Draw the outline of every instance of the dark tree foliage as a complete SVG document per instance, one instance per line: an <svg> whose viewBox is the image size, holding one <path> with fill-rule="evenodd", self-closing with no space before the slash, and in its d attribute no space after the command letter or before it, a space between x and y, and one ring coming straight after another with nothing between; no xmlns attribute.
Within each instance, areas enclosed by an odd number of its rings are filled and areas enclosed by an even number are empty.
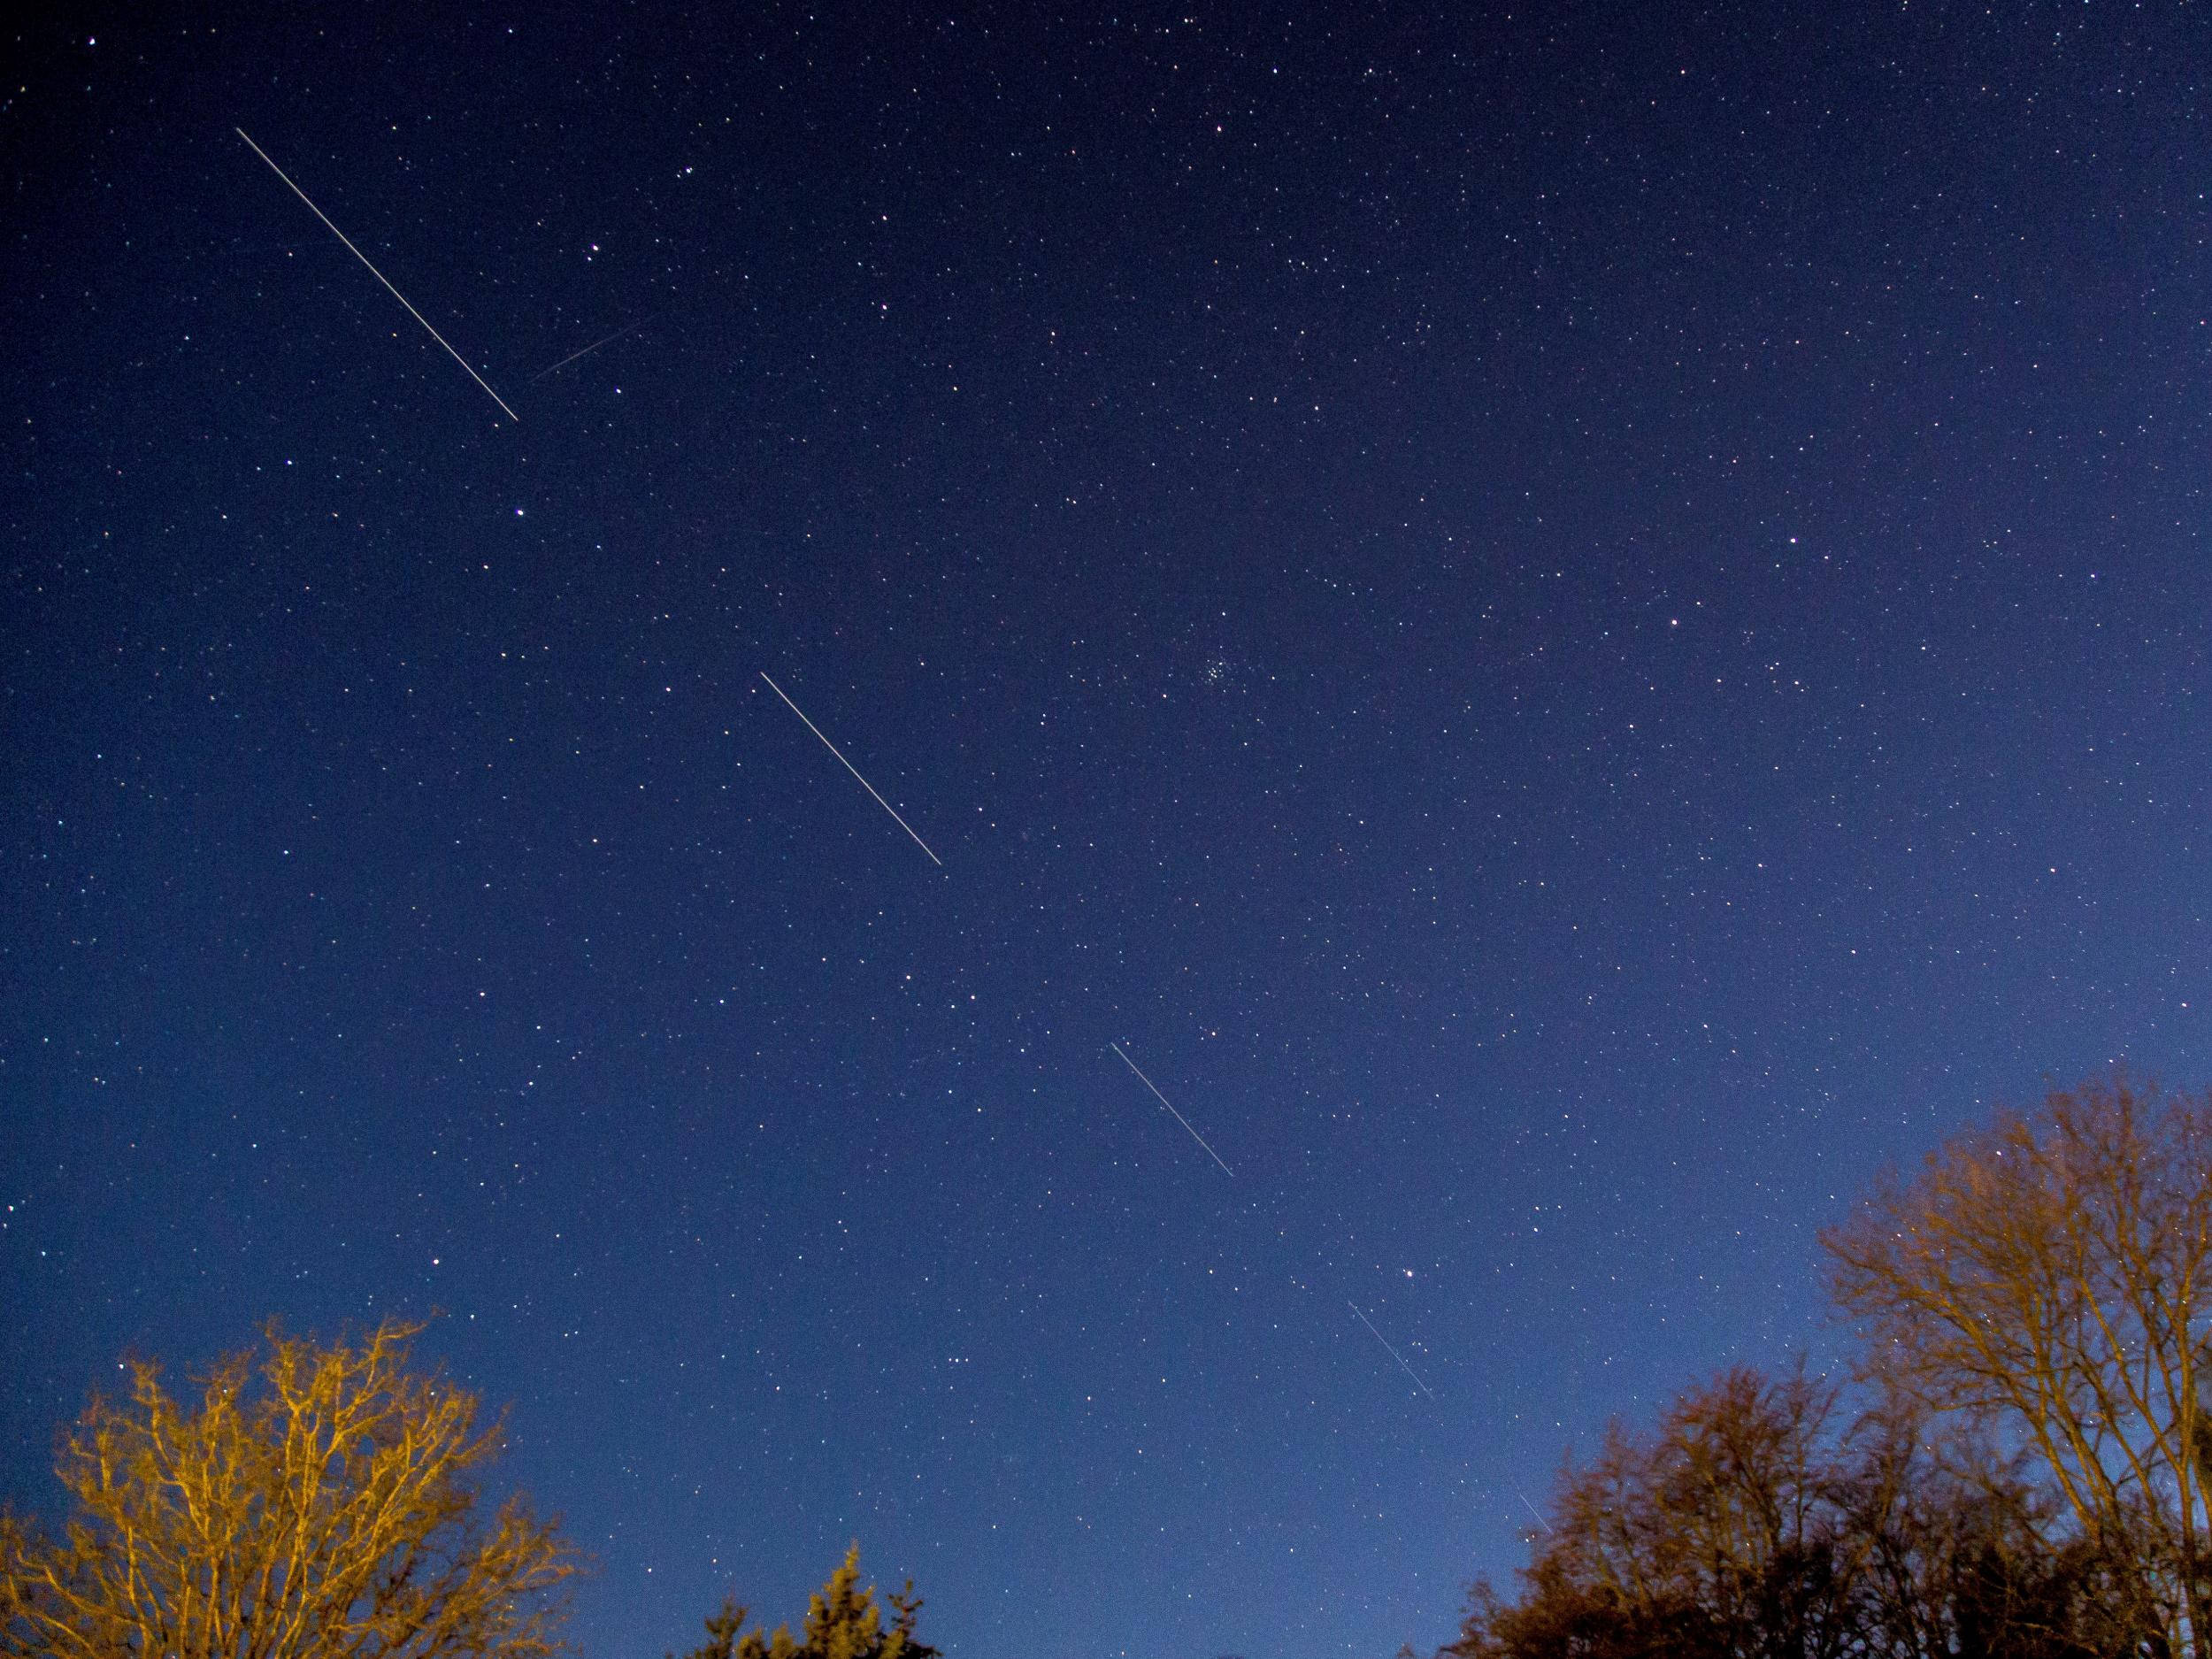
<svg viewBox="0 0 2212 1659"><path fill-rule="evenodd" d="M1474 1586L1460 1636L1440 1651L1445 1659L2070 1659L2167 1653L2155 1610L2140 1605L2126 1559L2060 1531L2058 1509L2024 1478L2020 1465L1922 1409L1893 1399L1845 1425L1836 1388L1800 1369L1777 1379L1739 1369L1685 1392L1647 1437L1614 1424L1594 1460L1563 1472L1551 1502L1551 1534L1540 1538L1513 1601L1485 1582Z"/></svg>
<svg viewBox="0 0 2212 1659"><path fill-rule="evenodd" d="M1615 1423L1588 1464L1563 1471L1515 1600L1479 1582L1445 1659L1604 1659L1694 1655L1742 1659L2201 1659L2212 1647L2212 1094L2172 1096L2117 1071L1952 1139L1912 1178L1887 1177L1850 1221L1824 1233L1835 1302L1865 1335L1855 1417L1840 1410L1841 1388L1796 1368L1779 1378L1737 1369L1685 1392L1643 1436Z"/></svg>
<svg viewBox="0 0 2212 1659"><path fill-rule="evenodd" d="M2032 1455L2039 1477L2064 1507L2073 1534L2093 1542L2107 1596L2126 1610L2121 1639L2149 1617L2174 1652L2212 1648L2212 1465L2205 1460L2212 1354L2212 1096L2173 1094L2121 1071L2049 1095L2034 1112L2006 1110L1937 1148L1913 1177L1888 1176L1846 1222L1824 1231L1833 1299L1868 1337L1868 1365L1888 1386L1928 1406L2003 1433Z"/></svg>
<svg viewBox="0 0 2212 1659"><path fill-rule="evenodd" d="M913 1629L922 1603L909 1579L903 1592L887 1595L894 1617L886 1629L872 1587L859 1588L858 1546L856 1542L823 1589L812 1595L802 1637L795 1640L787 1626L780 1625L771 1633L742 1631L749 1609L726 1599L720 1612L704 1620L709 1640L685 1659L938 1659L940 1650L917 1640Z"/></svg>

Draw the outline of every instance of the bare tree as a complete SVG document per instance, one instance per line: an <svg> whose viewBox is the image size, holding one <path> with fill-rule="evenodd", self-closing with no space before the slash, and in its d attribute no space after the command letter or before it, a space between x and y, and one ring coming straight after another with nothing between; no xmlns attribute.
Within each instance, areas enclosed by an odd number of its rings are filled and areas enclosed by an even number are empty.
<svg viewBox="0 0 2212 1659"><path fill-rule="evenodd" d="M1839 1452L1833 1486L1844 1511L1840 1536L1854 1586L1860 1652L1891 1659L2089 1659L2136 1651L2124 1619L2114 1619L2108 1565L2081 1536L2055 1538L2055 1494L2027 1476L2025 1454L2003 1451L1958 1414L1939 1415L1886 1389L1856 1422Z"/></svg>
<svg viewBox="0 0 2212 1659"><path fill-rule="evenodd" d="M1439 1659L2100 1659L2156 1650L2114 1594L2110 1563L2078 1536L2050 1540L2051 1498L1955 1413L1942 1418L1891 1392L1845 1428L1835 1385L1805 1374L1801 1363L1779 1377L1735 1370L1678 1395L1648 1435L1612 1424L1595 1458L1563 1474L1514 1602L1482 1582L1476 1585L1458 1637Z"/></svg>
<svg viewBox="0 0 2212 1659"><path fill-rule="evenodd" d="M11 1516L0 1527L0 1653L77 1659L544 1659L558 1650L557 1587L578 1568L575 1555L516 1497L488 1519L478 1515L474 1476L499 1450L499 1427L477 1428L478 1398L441 1379L408 1371L409 1343L421 1327L388 1321L357 1345L321 1346L269 1329L265 1352L233 1355L203 1378L196 1410L178 1404L150 1363L134 1365L127 1402L96 1398L62 1441L57 1471L74 1509L58 1540Z"/></svg>
<svg viewBox="0 0 2212 1659"><path fill-rule="evenodd" d="M2016 1440L2045 1468L2119 1604L2113 1616L2127 1626L2156 1625L2157 1637L2125 1649L2212 1653L2212 1597L2207 1594L2209 1429L2204 1398L2212 1289L2212 1100L2169 1096L2118 1075L2051 1094L2033 1116L2001 1110L1990 1125L1947 1142L1912 1180L1886 1178L1857 1217L1824 1233L1836 1302L1865 1325L1871 1371L1931 1409L1958 1412Z"/></svg>
<svg viewBox="0 0 2212 1659"><path fill-rule="evenodd" d="M1539 1542L1518 1604L1506 1605L1486 1586L1478 1586L1460 1639L1442 1651L1461 1659L1536 1659L1536 1655L1778 1655L1817 1659L1858 1651L1853 1559L1842 1525L1847 1515L1832 1464L1832 1425L1839 1393L1799 1366L1778 1379L1736 1369L1680 1395L1648 1437L1610 1424L1600 1452L1586 1468L1564 1471L1553 1496L1549 1534Z"/></svg>

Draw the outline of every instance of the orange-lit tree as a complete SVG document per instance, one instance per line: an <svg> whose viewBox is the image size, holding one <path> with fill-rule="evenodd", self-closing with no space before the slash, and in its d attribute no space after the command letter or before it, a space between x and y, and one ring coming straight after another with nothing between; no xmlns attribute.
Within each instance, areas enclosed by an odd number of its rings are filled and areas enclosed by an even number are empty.
<svg viewBox="0 0 2212 1659"><path fill-rule="evenodd" d="M559 1586L578 1569L576 1555L518 1496L488 1516L478 1512L475 1477L499 1450L499 1426L478 1427L479 1399L440 1379L409 1371L409 1343L421 1327L389 1321L357 1343L323 1346L269 1329L265 1349L229 1356L201 1379L196 1404L178 1402L150 1363L135 1364L127 1401L96 1398L62 1441L57 1471L73 1509L58 1537L11 1517L0 1525L0 1653L74 1659L543 1659L558 1650Z"/></svg>

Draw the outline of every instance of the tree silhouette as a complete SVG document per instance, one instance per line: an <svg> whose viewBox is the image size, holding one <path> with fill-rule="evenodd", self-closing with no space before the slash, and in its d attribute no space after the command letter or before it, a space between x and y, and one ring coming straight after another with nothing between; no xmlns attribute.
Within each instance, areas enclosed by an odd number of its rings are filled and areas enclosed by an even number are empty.
<svg viewBox="0 0 2212 1659"><path fill-rule="evenodd" d="M1898 1391L2016 1440L2051 1481L2106 1584L2106 1602L2124 1626L2154 1623L2175 1651L2202 1652L2212 1637L2212 1469L2204 1393L2212 1335L2212 1099L2172 1098L2118 1074L2050 1095L2034 1116L2001 1110L1989 1125L1946 1142L1912 1180L1886 1178L1856 1217L1823 1233L1836 1302L1866 1326L1870 1366Z"/></svg>
<svg viewBox="0 0 2212 1659"><path fill-rule="evenodd" d="M2129 1592L2126 1572L2091 1540L2059 1530L2064 1509L2024 1476L2022 1455L2001 1456L1960 1418L1939 1420L1916 1402L1889 1394L1845 1427L1836 1385L1806 1376L1801 1365L1776 1379L1739 1368L1684 1392L1647 1436L1614 1423L1590 1463L1563 1471L1517 1600L1509 1601L1486 1583L1474 1585L1460 1636L1440 1651L1450 1659L2076 1659L2170 1652Z"/></svg>
<svg viewBox="0 0 2212 1659"><path fill-rule="evenodd" d="M902 1592L887 1595L894 1618L885 1629L873 1587L860 1589L857 1541L822 1589L812 1595L801 1639L794 1640L787 1626L780 1625L771 1633L742 1632L749 1609L730 1600L704 1623L710 1640L687 1655L687 1659L938 1659L938 1650L917 1640L913 1629L923 1601L914 1595L910 1578Z"/></svg>
<svg viewBox="0 0 2212 1659"><path fill-rule="evenodd" d="M1840 1387L1797 1368L1777 1378L1740 1368L1683 1392L1646 1435L1613 1422L1589 1463L1563 1470L1515 1601L1478 1582L1450 1659L1608 1659L1635 1655L1809 1659L2168 1659L2212 1651L2212 1417L2202 1394L2212 1370L2212 1099L2172 1098L2119 1074L2050 1095L2034 1116L2008 1111L1939 1148L1916 1179L1886 1178L1857 1216L1823 1234L1838 1308L1858 1320L1867 1345L1855 1379L1862 1409L1847 1422Z"/></svg>

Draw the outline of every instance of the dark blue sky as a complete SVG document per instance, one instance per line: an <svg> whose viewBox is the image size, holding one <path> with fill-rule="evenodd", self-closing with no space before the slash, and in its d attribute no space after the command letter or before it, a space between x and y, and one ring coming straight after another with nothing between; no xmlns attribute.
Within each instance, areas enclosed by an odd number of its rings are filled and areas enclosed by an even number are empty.
<svg viewBox="0 0 2212 1659"><path fill-rule="evenodd" d="M1827 1353L1814 1235L1870 1177L1986 1109L2120 1058L2192 1086L2212 1058L2207 514L2212 334L2200 7L1855 8L1125 8L1088 16L820 8L132 8L17 36L5 101L4 882L0 948L1 1493L42 1503L51 1432L129 1348L196 1364L278 1316L311 1330L442 1310L422 1349L513 1410L511 1471L598 1555L576 1632L592 1659L686 1646L725 1591L790 1617L855 1536L872 1577L918 1580L925 1635L958 1659L1379 1655L1449 1634L1467 1578L1509 1575L1562 1451L1722 1363ZM511 422L236 136L244 127L517 411ZM934 866L763 683L770 673L943 859ZM1118 1042L1223 1157L1225 1175L1114 1055Z"/></svg>

